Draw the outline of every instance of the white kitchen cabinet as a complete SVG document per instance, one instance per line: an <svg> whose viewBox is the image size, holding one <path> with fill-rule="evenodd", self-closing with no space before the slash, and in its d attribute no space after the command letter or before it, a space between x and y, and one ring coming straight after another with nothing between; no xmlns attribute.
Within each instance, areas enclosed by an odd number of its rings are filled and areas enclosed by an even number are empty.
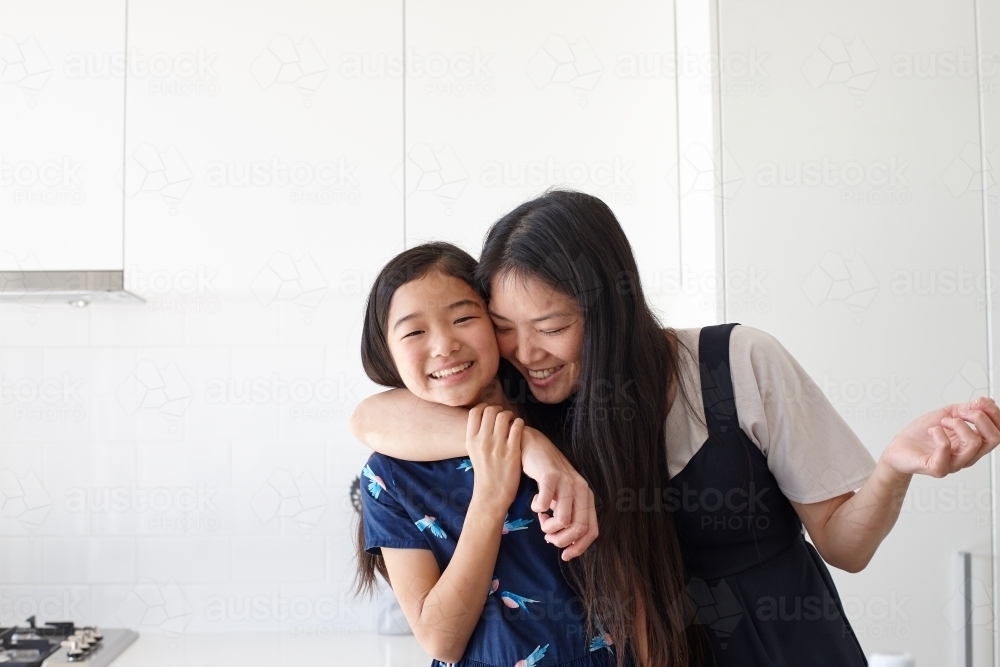
<svg viewBox="0 0 1000 667"><path fill-rule="evenodd" d="M758 276L758 281L730 282L726 296L727 318L771 332L799 360L877 459L899 429L924 412L987 393L986 294L974 3L967 1L801 3L771 0L752 3L721 3L719 33L722 68L722 141L742 177L725 191L725 272ZM990 466L986 462L942 480L915 477L896 527L862 574L833 572L849 617L866 652L907 650L919 665L961 664L952 651L964 649L962 618L965 592L952 581L956 552L972 552L978 564L970 582L975 664L991 664L992 614ZM732 67L756 55L756 71Z"/></svg>
<svg viewBox="0 0 1000 667"><path fill-rule="evenodd" d="M599 196L610 205L622 223L636 253L649 297L670 318L671 303L679 296L679 264L676 177L676 120L672 3L518 2L486 6L447 0L406 3L407 86L406 91L406 168L395 175L397 187L406 192L406 236L408 247L432 238L453 241L478 257L487 227L515 206L553 186L570 187Z"/></svg>
<svg viewBox="0 0 1000 667"><path fill-rule="evenodd" d="M122 166L124 81L122 63L125 34L125 0L48 1L4 3L0 10L0 116L4 120L0 147L0 271L122 271L122 192L118 182Z"/></svg>

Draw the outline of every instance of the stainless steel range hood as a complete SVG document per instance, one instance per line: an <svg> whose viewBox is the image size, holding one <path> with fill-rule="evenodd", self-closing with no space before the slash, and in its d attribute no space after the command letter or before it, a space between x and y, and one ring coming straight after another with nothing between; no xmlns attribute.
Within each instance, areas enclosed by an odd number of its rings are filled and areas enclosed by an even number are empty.
<svg viewBox="0 0 1000 667"><path fill-rule="evenodd" d="M75 306L84 306L92 302L113 303L143 303L144 299L125 290L123 271L0 271L0 302L45 303L68 303Z"/></svg>

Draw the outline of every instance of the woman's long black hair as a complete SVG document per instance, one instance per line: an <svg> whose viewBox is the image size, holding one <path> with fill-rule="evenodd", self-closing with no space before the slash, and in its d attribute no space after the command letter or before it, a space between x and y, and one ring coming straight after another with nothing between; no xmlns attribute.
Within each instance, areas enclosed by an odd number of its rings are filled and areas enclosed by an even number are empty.
<svg viewBox="0 0 1000 667"><path fill-rule="evenodd" d="M624 658L624 638L635 638L636 595L645 611L648 653L651 666L687 666L696 647L685 590L682 559L671 514L661 504L621 503L622 492L633 491L632 498L661 498L669 479L665 438L668 388L679 376L677 338L664 329L647 305L631 246L613 212L601 199L578 192L556 190L523 204L496 222L488 232L476 276L481 293L488 294L497 281L535 278L576 299L585 317L579 387L574 396L560 405L545 405L532 398L522 377L508 361L501 362L501 381L509 398L518 403L529 425L536 426L557 443L595 492L600 534L595 544L567 569L587 608L590 637L601 627L614 638L620 665ZM678 395L690 405L680 381Z"/></svg>

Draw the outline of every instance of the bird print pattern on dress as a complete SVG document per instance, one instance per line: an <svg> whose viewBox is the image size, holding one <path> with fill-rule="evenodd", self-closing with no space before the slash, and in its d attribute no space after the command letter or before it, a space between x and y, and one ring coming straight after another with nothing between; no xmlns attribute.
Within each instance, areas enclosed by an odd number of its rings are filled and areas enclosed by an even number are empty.
<svg viewBox="0 0 1000 667"><path fill-rule="evenodd" d="M547 644L543 646L539 646L527 657L515 663L514 667L532 667L538 664L544 656L549 645Z"/></svg>
<svg viewBox="0 0 1000 667"><path fill-rule="evenodd" d="M506 514L503 526L502 534L505 535L513 531L523 530L535 520L533 519L516 519L512 521L507 521L507 516Z"/></svg>
<svg viewBox="0 0 1000 667"><path fill-rule="evenodd" d="M436 517L425 515L423 519L414 522L422 533L426 528L430 528L431 533L435 536L443 539L447 538L445 531L440 526Z"/></svg>
<svg viewBox="0 0 1000 667"><path fill-rule="evenodd" d="M370 481L367 486L368 490L375 499L378 499L380 492L386 488L386 486L382 478L376 475L369 465L365 465L362 471L365 478L369 479Z"/></svg>

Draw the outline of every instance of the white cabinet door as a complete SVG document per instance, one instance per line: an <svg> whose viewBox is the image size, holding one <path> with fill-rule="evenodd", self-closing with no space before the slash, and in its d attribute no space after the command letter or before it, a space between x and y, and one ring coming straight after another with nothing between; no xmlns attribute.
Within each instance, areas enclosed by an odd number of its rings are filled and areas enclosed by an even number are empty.
<svg viewBox="0 0 1000 667"><path fill-rule="evenodd" d="M634 248L651 298L668 316L680 290L677 281L679 261L676 179L676 123L672 3L517 2L487 5L449 0L407 2L406 172L397 174L397 184L407 192L406 238L409 246L431 239L453 241L477 257L487 228L501 215L552 186L569 187L602 197L619 217Z"/></svg>
<svg viewBox="0 0 1000 667"><path fill-rule="evenodd" d="M124 84L122 62L125 34L125 0L6 2L0 8L0 115L4 122L0 134L0 271L40 271L122 270L122 192L115 179L121 178Z"/></svg>
<svg viewBox="0 0 1000 667"><path fill-rule="evenodd" d="M192 395L183 415L185 437L212 449L232 443L232 487L225 490L235 517L230 532L236 545L253 547L283 527L291 534L281 543L294 550L302 531L316 535L308 551L311 569L303 573L278 564L257 578L233 574L236 587L252 581L297 581L338 596L353 572L350 504L346 502L351 479L358 474L369 452L348 433L347 420L357 402L373 389L361 369L359 345L366 290L381 266L403 247L402 200L390 177L402 160L402 73L371 65L401 56L402 6L397 0L316 2L275 0L258 3L130 0L129 47L142 66L131 69L128 84L125 285L147 299L148 317L121 322L126 338L140 341L139 355L160 369L173 363ZM259 510L250 500L281 478L310 486L311 504L287 514ZM264 626L247 621L237 629L250 630Z"/></svg>
<svg viewBox="0 0 1000 667"><path fill-rule="evenodd" d="M725 271L758 275L757 294L727 294L727 319L763 329L775 336L799 360L877 459L899 429L924 412L987 393L983 202L980 178L975 18L973 0L872 3L854 1L834 3L766 2L720 4L720 48L723 65L755 52L761 64L754 75L723 69L722 132L724 146L744 176L725 193ZM988 565L976 571L972 581L976 650L990 654L991 542L990 468L985 463L942 480L918 477L912 481L899 521L867 569L856 575L833 571L849 617L865 651L907 650L919 665L955 665L953 650L961 649L961 591L952 581L956 551L970 551Z"/></svg>

